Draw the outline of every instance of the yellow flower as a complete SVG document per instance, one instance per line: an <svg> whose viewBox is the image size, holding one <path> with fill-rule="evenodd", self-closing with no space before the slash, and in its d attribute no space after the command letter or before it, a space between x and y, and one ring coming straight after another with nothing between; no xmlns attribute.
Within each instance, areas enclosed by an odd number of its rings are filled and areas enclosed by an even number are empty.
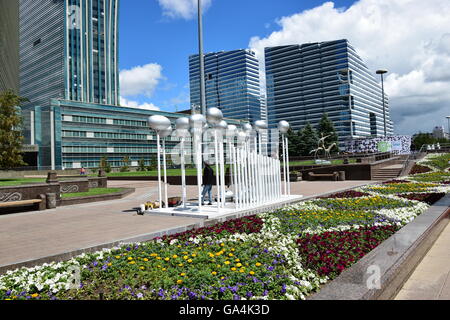
<svg viewBox="0 0 450 320"><path fill-rule="evenodd" d="M229 257L233 257L234 256L233 253L229 253Z"/></svg>
<svg viewBox="0 0 450 320"><path fill-rule="evenodd" d="M234 267L231 268L232 271L236 271L237 269Z"/></svg>
<svg viewBox="0 0 450 320"><path fill-rule="evenodd" d="M186 277L186 273L180 273L180 276L184 277L185 275Z"/></svg>
<svg viewBox="0 0 450 320"><path fill-rule="evenodd" d="M131 257L128 258L129 262L130 261L134 259Z"/></svg>
<svg viewBox="0 0 450 320"><path fill-rule="evenodd" d="M195 257L196 257L196 254L194 253L190 256Z"/></svg>
<svg viewBox="0 0 450 320"><path fill-rule="evenodd" d="M146 262L148 262L150 260L147 258L142 259Z"/></svg>
<svg viewBox="0 0 450 320"><path fill-rule="evenodd" d="M146 268L142 266L142 267L139 268L142 270L144 270Z"/></svg>
<svg viewBox="0 0 450 320"><path fill-rule="evenodd" d="M217 272L213 271L211 274L215 276L216 274L217 276Z"/></svg>
<svg viewBox="0 0 450 320"><path fill-rule="evenodd" d="M161 260L161 257L157 256L159 257L156 257L157 260Z"/></svg>
<svg viewBox="0 0 450 320"><path fill-rule="evenodd" d="M177 284L182 284L183 282L183 280L179 280L178 279Z"/></svg>
<svg viewBox="0 0 450 320"><path fill-rule="evenodd" d="M108 263L109 268L111 265L112 267L112 263Z"/></svg>
<svg viewBox="0 0 450 320"><path fill-rule="evenodd" d="M245 272L244 268L242 268L242 270L241 268L239 272L241 273Z"/></svg>
<svg viewBox="0 0 450 320"><path fill-rule="evenodd" d="M172 258L177 259L179 257L177 255L173 255Z"/></svg>
<svg viewBox="0 0 450 320"><path fill-rule="evenodd" d="M216 266L219 268L221 268L221 265L219 264Z"/></svg>
<svg viewBox="0 0 450 320"><path fill-rule="evenodd" d="M34 294L32 294L31 297L34 298L38 297L40 295L36 293Z"/></svg>
<svg viewBox="0 0 450 320"><path fill-rule="evenodd" d="M256 273L252 271L249 272L250 275L254 275Z"/></svg>
<svg viewBox="0 0 450 320"><path fill-rule="evenodd" d="M122 258L119 256L114 257L117 259L118 259Z"/></svg>
<svg viewBox="0 0 450 320"><path fill-rule="evenodd" d="M183 263L178 264L179 267L182 267L183 265Z"/></svg>
<svg viewBox="0 0 450 320"><path fill-rule="evenodd" d="M240 262L240 259L235 259L235 262Z"/></svg>
<svg viewBox="0 0 450 320"><path fill-rule="evenodd" d="M209 252L209 257L213 258L214 256L214 254L210 253Z"/></svg>
<svg viewBox="0 0 450 320"><path fill-rule="evenodd" d="M157 257L158 255L154 253L153 253L149 256L153 257Z"/></svg>
<svg viewBox="0 0 450 320"><path fill-rule="evenodd" d="M258 267L262 265L261 263L257 262L255 265Z"/></svg>
<svg viewBox="0 0 450 320"><path fill-rule="evenodd" d="M168 257L167 257L163 260L168 261L171 259Z"/></svg>
<svg viewBox="0 0 450 320"><path fill-rule="evenodd" d="M129 264L133 265L133 264L137 263L134 261L130 261Z"/></svg>
<svg viewBox="0 0 450 320"><path fill-rule="evenodd" d="M243 265L240 263L239 263L235 266L240 267Z"/></svg>
<svg viewBox="0 0 450 320"><path fill-rule="evenodd" d="M233 248L230 250L234 252L236 250Z"/></svg>
<svg viewBox="0 0 450 320"><path fill-rule="evenodd" d="M193 261L194 260L190 259L189 258L188 263L192 263Z"/></svg>
<svg viewBox="0 0 450 320"><path fill-rule="evenodd" d="M185 260L189 259L188 258L188 256L186 255L182 258Z"/></svg>
<svg viewBox="0 0 450 320"><path fill-rule="evenodd" d="M220 246L223 247L226 245L223 243L221 243Z"/></svg>
<svg viewBox="0 0 450 320"><path fill-rule="evenodd" d="M167 269L168 268L163 268L162 271L166 271Z"/></svg>
<svg viewBox="0 0 450 320"><path fill-rule="evenodd" d="M225 264L228 265L230 264L230 261L225 261Z"/></svg>

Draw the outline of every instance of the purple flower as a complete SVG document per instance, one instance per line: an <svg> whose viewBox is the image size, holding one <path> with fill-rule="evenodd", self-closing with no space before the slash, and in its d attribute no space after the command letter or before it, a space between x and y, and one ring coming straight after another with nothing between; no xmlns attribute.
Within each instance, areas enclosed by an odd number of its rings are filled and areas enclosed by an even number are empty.
<svg viewBox="0 0 450 320"><path fill-rule="evenodd" d="M241 297L238 295L234 295L233 298L233 300L241 300Z"/></svg>
<svg viewBox="0 0 450 320"><path fill-rule="evenodd" d="M142 299L143 298L143 294L142 293L138 293L137 296L137 298Z"/></svg>
<svg viewBox="0 0 450 320"><path fill-rule="evenodd" d="M218 290L222 293L224 293L227 289L224 287L222 287Z"/></svg>
<svg viewBox="0 0 450 320"><path fill-rule="evenodd" d="M236 293L238 289L238 287L236 286L232 286L234 287L230 287L228 288L232 291L230 292Z"/></svg>
<svg viewBox="0 0 450 320"><path fill-rule="evenodd" d="M162 289L160 289L158 293L158 294L160 297L164 297L164 290Z"/></svg>
<svg viewBox="0 0 450 320"><path fill-rule="evenodd" d="M274 267L270 266L266 268L268 269L266 270L273 271L274 269Z"/></svg>
<svg viewBox="0 0 450 320"><path fill-rule="evenodd" d="M9 291L6 291L6 296L10 296L11 294L11 290L7 290Z"/></svg>
<svg viewBox="0 0 450 320"><path fill-rule="evenodd" d="M103 265L102 268L103 271L107 269L107 265Z"/></svg>
<svg viewBox="0 0 450 320"><path fill-rule="evenodd" d="M267 296L268 294L268 290L266 290L263 292L263 296Z"/></svg>
<svg viewBox="0 0 450 320"><path fill-rule="evenodd" d="M249 298L251 298L253 296L252 292L247 292L246 296Z"/></svg>
<svg viewBox="0 0 450 320"><path fill-rule="evenodd" d="M93 264L94 268L95 267L98 265L98 261L95 261Z"/></svg>

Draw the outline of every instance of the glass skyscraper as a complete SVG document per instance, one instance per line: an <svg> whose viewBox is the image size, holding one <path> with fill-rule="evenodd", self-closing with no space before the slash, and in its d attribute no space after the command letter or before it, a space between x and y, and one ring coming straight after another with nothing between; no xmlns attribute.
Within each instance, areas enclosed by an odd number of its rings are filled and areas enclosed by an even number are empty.
<svg viewBox="0 0 450 320"><path fill-rule="evenodd" d="M236 50L232 51L225 51L206 54L204 58L205 62L205 72L206 104L207 108L216 107L222 110L224 117L231 119L250 121L252 122L257 120L264 119L265 114L262 105L260 90L259 65L254 52L250 50ZM200 79L199 54L189 56L190 90L191 105L196 106L200 106Z"/></svg>
<svg viewBox="0 0 450 320"><path fill-rule="evenodd" d="M0 0L0 92L11 89L17 93L19 92L19 6L18 1L10 0Z"/></svg>
<svg viewBox="0 0 450 320"><path fill-rule="evenodd" d="M341 148L345 140L369 136L384 136L384 119L382 93L381 87L355 50L346 39L342 40L265 48L268 114L270 127L275 128L280 120L288 120L294 130L299 130L308 122L316 127L325 112L333 122L336 129ZM393 134L393 124L390 118L388 98L385 94L387 135Z"/></svg>
<svg viewBox="0 0 450 320"><path fill-rule="evenodd" d="M118 43L118 0L56 0L48 1L20 0L20 81L21 95L28 98L33 105L48 106L51 98L60 98L73 101L100 103L115 105L119 102Z"/></svg>
<svg viewBox="0 0 450 320"><path fill-rule="evenodd" d="M20 82L20 95L31 100L22 108L25 128L24 133L27 143L39 145L39 167L55 168L61 163L59 150L61 150L61 130L59 118L61 110L52 103L52 99L109 105L117 105L119 100L118 43L118 22L119 0L48 0L44 1L28 0L17 0L19 4Z"/></svg>

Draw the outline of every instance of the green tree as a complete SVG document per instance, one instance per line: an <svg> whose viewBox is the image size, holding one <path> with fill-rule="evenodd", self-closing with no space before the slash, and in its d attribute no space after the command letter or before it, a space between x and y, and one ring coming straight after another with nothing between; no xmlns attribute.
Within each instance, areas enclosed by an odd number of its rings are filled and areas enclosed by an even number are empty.
<svg viewBox="0 0 450 320"><path fill-rule="evenodd" d="M26 164L23 160L22 153L22 149L24 138L22 134L22 120L19 109L20 105L29 100L15 94L12 90L8 90L0 94L0 168L5 169L9 169L21 166L25 166Z"/></svg>
<svg viewBox="0 0 450 320"><path fill-rule="evenodd" d="M130 171L129 167L130 159L128 156L125 156L122 161L123 163L123 165L120 169L121 172L128 172Z"/></svg>
<svg viewBox="0 0 450 320"><path fill-rule="evenodd" d="M286 135L288 139L289 155L290 157L294 157L299 156L301 155L298 147L300 142L299 132L296 132L290 128ZM282 155L282 142L280 142L280 155Z"/></svg>
<svg viewBox="0 0 450 320"><path fill-rule="evenodd" d="M138 171L142 171L142 172L146 170L145 165L145 160L146 159L142 158L138 161Z"/></svg>
<svg viewBox="0 0 450 320"><path fill-rule="evenodd" d="M336 143L336 146L331 149L331 153L334 153L339 152L338 141L338 136L337 134L333 123L329 118L327 113L324 113L320 121L317 129L318 131L318 136L319 138L327 136L330 136L325 139L325 147L327 148L333 144L334 143Z"/></svg>
<svg viewBox="0 0 450 320"><path fill-rule="evenodd" d="M309 122L302 128L299 133L299 143L298 147L300 155L303 156L307 156L311 155L311 151L317 148L318 142L318 138L317 131L313 128Z"/></svg>
<svg viewBox="0 0 450 320"><path fill-rule="evenodd" d="M434 137L431 133L424 133L420 132L414 136L412 140L412 144L411 148L414 150L420 150L423 145L430 145L438 143L443 144L445 144L450 143L450 139L440 138L438 139Z"/></svg>
<svg viewBox="0 0 450 320"><path fill-rule="evenodd" d="M101 160L100 161L100 169L104 170L106 173L110 173L111 171L111 166L108 161L108 158L106 156L102 156Z"/></svg>
<svg viewBox="0 0 450 320"><path fill-rule="evenodd" d="M150 158L150 164L147 168L147 171L153 171L157 170L157 156L154 154L152 154Z"/></svg>

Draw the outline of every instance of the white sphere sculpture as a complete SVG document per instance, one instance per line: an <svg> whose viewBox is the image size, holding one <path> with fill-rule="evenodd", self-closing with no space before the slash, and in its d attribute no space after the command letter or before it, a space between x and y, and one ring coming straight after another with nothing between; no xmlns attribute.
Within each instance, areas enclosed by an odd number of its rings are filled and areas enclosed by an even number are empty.
<svg viewBox="0 0 450 320"><path fill-rule="evenodd" d="M278 123L278 130L279 130L281 134L286 134L290 128L290 124L286 121L283 120Z"/></svg>
<svg viewBox="0 0 450 320"><path fill-rule="evenodd" d="M206 118L209 124L216 125L220 123L220 120L221 122L223 118L223 114L221 110L217 108L213 107L214 108L208 108L206 114Z"/></svg>
<svg viewBox="0 0 450 320"><path fill-rule="evenodd" d="M194 129L202 129L203 127L205 123L206 125L206 118L201 114L194 114L196 115L192 115L189 119L190 127Z"/></svg>
<svg viewBox="0 0 450 320"><path fill-rule="evenodd" d="M259 120L255 122L254 127L255 125L255 130L259 132L260 132L268 128L267 124L266 122L262 120Z"/></svg>
<svg viewBox="0 0 450 320"><path fill-rule="evenodd" d="M243 125L243 130L247 132L248 133L252 131L253 130L253 126L252 128L251 124L247 123Z"/></svg>
<svg viewBox="0 0 450 320"><path fill-rule="evenodd" d="M159 132L161 138L165 138L171 135L172 131L172 127L170 126L165 129L160 131Z"/></svg>
<svg viewBox="0 0 450 320"><path fill-rule="evenodd" d="M223 131L227 130L228 126L227 122L223 120L221 121L215 125L215 128L221 131Z"/></svg>
<svg viewBox="0 0 450 320"><path fill-rule="evenodd" d="M179 130L185 130L189 129L190 126L189 119L190 118L184 117L177 119L175 125L176 123L176 129Z"/></svg>
<svg viewBox="0 0 450 320"><path fill-rule="evenodd" d="M171 126L171 124L170 120L166 117L158 115L153 115L155 116L150 116L147 121L150 128L156 131L160 131L165 129Z"/></svg>

